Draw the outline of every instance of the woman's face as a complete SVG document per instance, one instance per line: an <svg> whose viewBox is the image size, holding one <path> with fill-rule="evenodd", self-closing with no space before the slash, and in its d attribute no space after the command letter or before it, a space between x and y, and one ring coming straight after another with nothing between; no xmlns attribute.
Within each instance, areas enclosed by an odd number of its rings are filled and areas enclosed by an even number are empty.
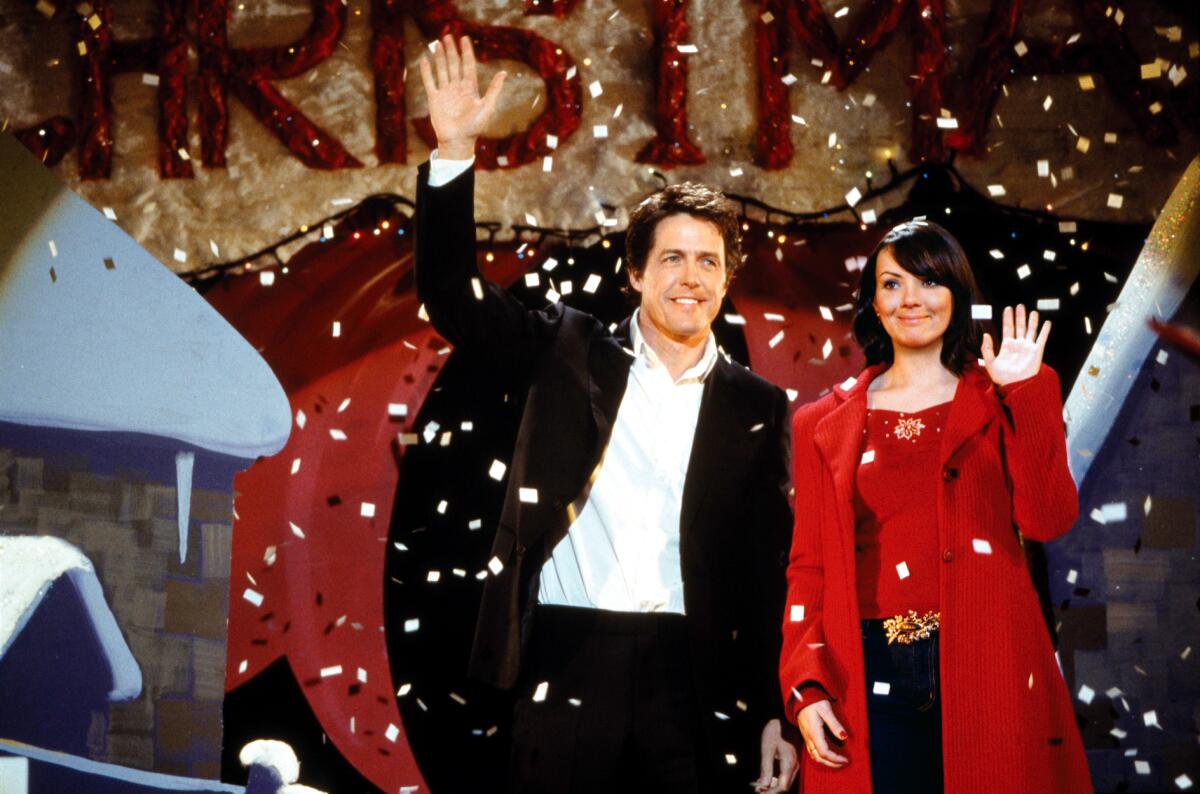
<svg viewBox="0 0 1200 794"><path fill-rule="evenodd" d="M911 274L899 266L888 247L880 252L876 261L874 308L884 329L892 341L894 348L917 350L940 344L949 325L953 308L953 297L950 289L932 280Z"/></svg>

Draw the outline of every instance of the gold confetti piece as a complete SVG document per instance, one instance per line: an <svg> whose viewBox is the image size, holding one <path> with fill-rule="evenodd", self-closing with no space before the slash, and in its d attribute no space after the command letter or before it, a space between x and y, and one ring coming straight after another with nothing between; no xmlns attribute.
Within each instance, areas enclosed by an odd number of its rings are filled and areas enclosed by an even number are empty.
<svg viewBox="0 0 1200 794"><path fill-rule="evenodd" d="M1107 200L1107 207L1115 209L1120 209L1123 205L1123 196L1115 193L1109 193Z"/></svg>
<svg viewBox="0 0 1200 794"><path fill-rule="evenodd" d="M1080 75L1078 79L1080 88L1084 91L1090 91L1095 89L1095 82L1092 75Z"/></svg>
<svg viewBox="0 0 1200 794"><path fill-rule="evenodd" d="M77 48L78 54L82 57L86 56L88 52L88 48L86 42L82 40L77 42Z"/></svg>
<svg viewBox="0 0 1200 794"><path fill-rule="evenodd" d="M109 257L103 259L106 270L111 270L115 269L115 263L113 259Z"/></svg>
<svg viewBox="0 0 1200 794"><path fill-rule="evenodd" d="M57 277L55 267L49 268L49 273L53 284L57 282Z"/></svg>
<svg viewBox="0 0 1200 794"><path fill-rule="evenodd" d="M1043 259L1047 261L1056 261L1056 252L1052 250L1044 250L1043 255Z"/></svg>
<svg viewBox="0 0 1200 794"><path fill-rule="evenodd" d="M1118 137L1117 133L1113 132L1106 132L1103 139L1105 144L1112 145L1116 144L1118 141Z"/></svg>
<svg viewBox="0 0 1200 794"><path fill-rule="evenodd" d="M48 19L53 17L56 12L56 8L55 5L47 0L38 0L35 9Z"/></svg>
<svg viewBox="0 0 1200 794"><path fill-rule="evenodd" d="M877 217L875 209L866 209L861 216L862 222L867 225L872 225L876 223Z"/></svg>
<svg viewBox="0 0 1200 794"><path fill-rule="evenodd" d="M1027 54L1029 50L1027 45L1022 41L1018 41L1013 47L1014 50L1019 57L1023 57Z"/></svg>
<svg viewBox="0 0 1200 794"><path fill-rule="evenodd" d="M1193 59L1200 58L1200 42L1193 42L1189 44L1189 57Z"/></svg>
<svg viewBox="0 0 1200 794"><path fill-rule="evenodd" d="M1157 61L1153 63L1141 64L1140 69L1141 79L1145 80L1161 78L1162 70L1160 65Z"/></svg>
<svg viewBox="0 0 1200 794"><path fill-rule="evenodd" d="M825 71L822 76L821 80L821 84L826 86L830 82L832 75L832 71Z"/></svg>
<svg viewBox="0 0 1200 794"><path fill-rule="evenodd" d="M1086 137L1082 136L1077 139L1076 148L1079 152L1086 154L1090 148L1090 140Z"/></svg>
<svg viewBox="0 0 1200 794"><path fill-rule="evenodd" d="M1163 111L1163 106L1161 102L1155 101L1148 107L1152 115L1157 115Z"/></svg>
<svg viewBox="0 0 1200 794"><path fill-rule="evenodd" d="M768 11L763 13L760 17L760 21L764 24L768 25L772 23L775 18L771 12Z"/></svg>
<svg viewBox="0 0 1200 794"><path fill-rule="evenodd" d="M94 13L86 18L88 26L94 31L100 28L102 24L102 21L99 15Z"/></svg>
<svg viewBox="0 0 1200 794"><path fill-rule="evenodd" d="M551 303L558 303L561 298L561 294L557 291L552 288L547 291L545 296L547 300Z"/></svg>
<svg viewBox="0 0 1200 794"><path fill-rule="evenodd" d="M1118 26L1122 26L1124 21L1125 17L1124 11L1121 9L1117 9L1112 17Z"/></svg>

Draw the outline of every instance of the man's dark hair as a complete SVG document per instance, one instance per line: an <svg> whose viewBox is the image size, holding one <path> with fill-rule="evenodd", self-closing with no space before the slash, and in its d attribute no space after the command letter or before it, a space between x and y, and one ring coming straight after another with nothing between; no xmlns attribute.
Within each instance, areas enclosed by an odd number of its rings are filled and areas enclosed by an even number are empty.
<svg viewBox="0 0 1200 794"><path fill-rule="evenodd" d="M727 284L731 281L734 274L742 265L741 222L738 207L720 191L702 183L687 182L670 186L648 197L631 212L626 237L626 271L640 276L644 271L650 251L653 246L655 230L660 221L672 215L684 214L710 222L718 229L723 239Z"/></svg>
<svg viewBox="0 0 1200 794"><path fill-rule="evenodd" d="M967 365L979 357L982 333L979 324L972 319L972 305L980 302L980 294L966 256L956 239L940 225L922 220L915 220L898 225L886 234L870 255L862 271L856 298L853 333L865 356L867 364L891 363L895 357L892 342L877 316L873 305L876 289L876 275L878 256L887 249L902 269L918 277L933 280L951 290L953 301L951 317L944 336L940 358L943 366L960 376Z"/></svg>

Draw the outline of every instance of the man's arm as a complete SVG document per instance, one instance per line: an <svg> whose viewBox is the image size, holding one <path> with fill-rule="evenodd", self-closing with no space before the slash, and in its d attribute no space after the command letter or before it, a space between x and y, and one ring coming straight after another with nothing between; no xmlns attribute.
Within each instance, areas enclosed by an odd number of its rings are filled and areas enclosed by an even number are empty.
<svg viewBox="0 0 1200 794"><path fill-rule="evenodd" d="M751 575L749 585L755 592L753 606L755 663L752 668L755 676L755 691L765 725L761 734L760 771L755 791L773 794L789 790L799 769L796 749L785 734L782 705L777 684L777 666L782 640L781 627L786 590L785 567L792 523L790 500L790 428L787 397L782 391L776 390L771 431L774 436L764 463L758 474L753 513L755 517L752 537L755 568Z"/></svg>
<svg viewBox="0 0 1200 794"><path fill-rule="evenodd" d="M420 72L428 95L430 116L439 142L433 159L419 168L415 224L416 290L436 330L454 345L472 350L492 363L497 370L519 378L541 346L539 342L552 338L561 314L557 312L531 312L503 289L485 280L478 270L473 211L474 174L471 167L476 139L493 112L505 73L497 74L483 98L478 95L475 62L469 39L462 38L462 53L448 35L435 48L432 67L425 56L420 60Z"/></svg>

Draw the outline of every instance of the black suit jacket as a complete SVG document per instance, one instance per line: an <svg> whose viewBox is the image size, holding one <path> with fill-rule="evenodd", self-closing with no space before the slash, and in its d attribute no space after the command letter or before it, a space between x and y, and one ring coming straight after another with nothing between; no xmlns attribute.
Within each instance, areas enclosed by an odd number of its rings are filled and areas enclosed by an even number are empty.
<svg viewBox="0 0 1200 794"><path fill-rule="evenodd" d="M436 330L455 345L484 354L513 385L513 394L524 403L515 447L507 471L506 496L493 547L494 560L504 567L486 579L470 664L470 676L504 689L515 685L536 600L540 569L568 528L568 507L580 496L609 439L631 365L628 319L613 333L593 316L558 304L533 312L503 289L484 280L477 269L473 207L474 173L469 170L444 187L428 187L428 162L419 171L415 247L417 291ZM787 555L790 540L788 403L783 391L721 355L705 383L683 495L680 529L681 568L695 688L705 714L716 720L715 712L760 726L782 712L777 683ZM536 489L536 502L521 501L519 488Z"/></svg>

